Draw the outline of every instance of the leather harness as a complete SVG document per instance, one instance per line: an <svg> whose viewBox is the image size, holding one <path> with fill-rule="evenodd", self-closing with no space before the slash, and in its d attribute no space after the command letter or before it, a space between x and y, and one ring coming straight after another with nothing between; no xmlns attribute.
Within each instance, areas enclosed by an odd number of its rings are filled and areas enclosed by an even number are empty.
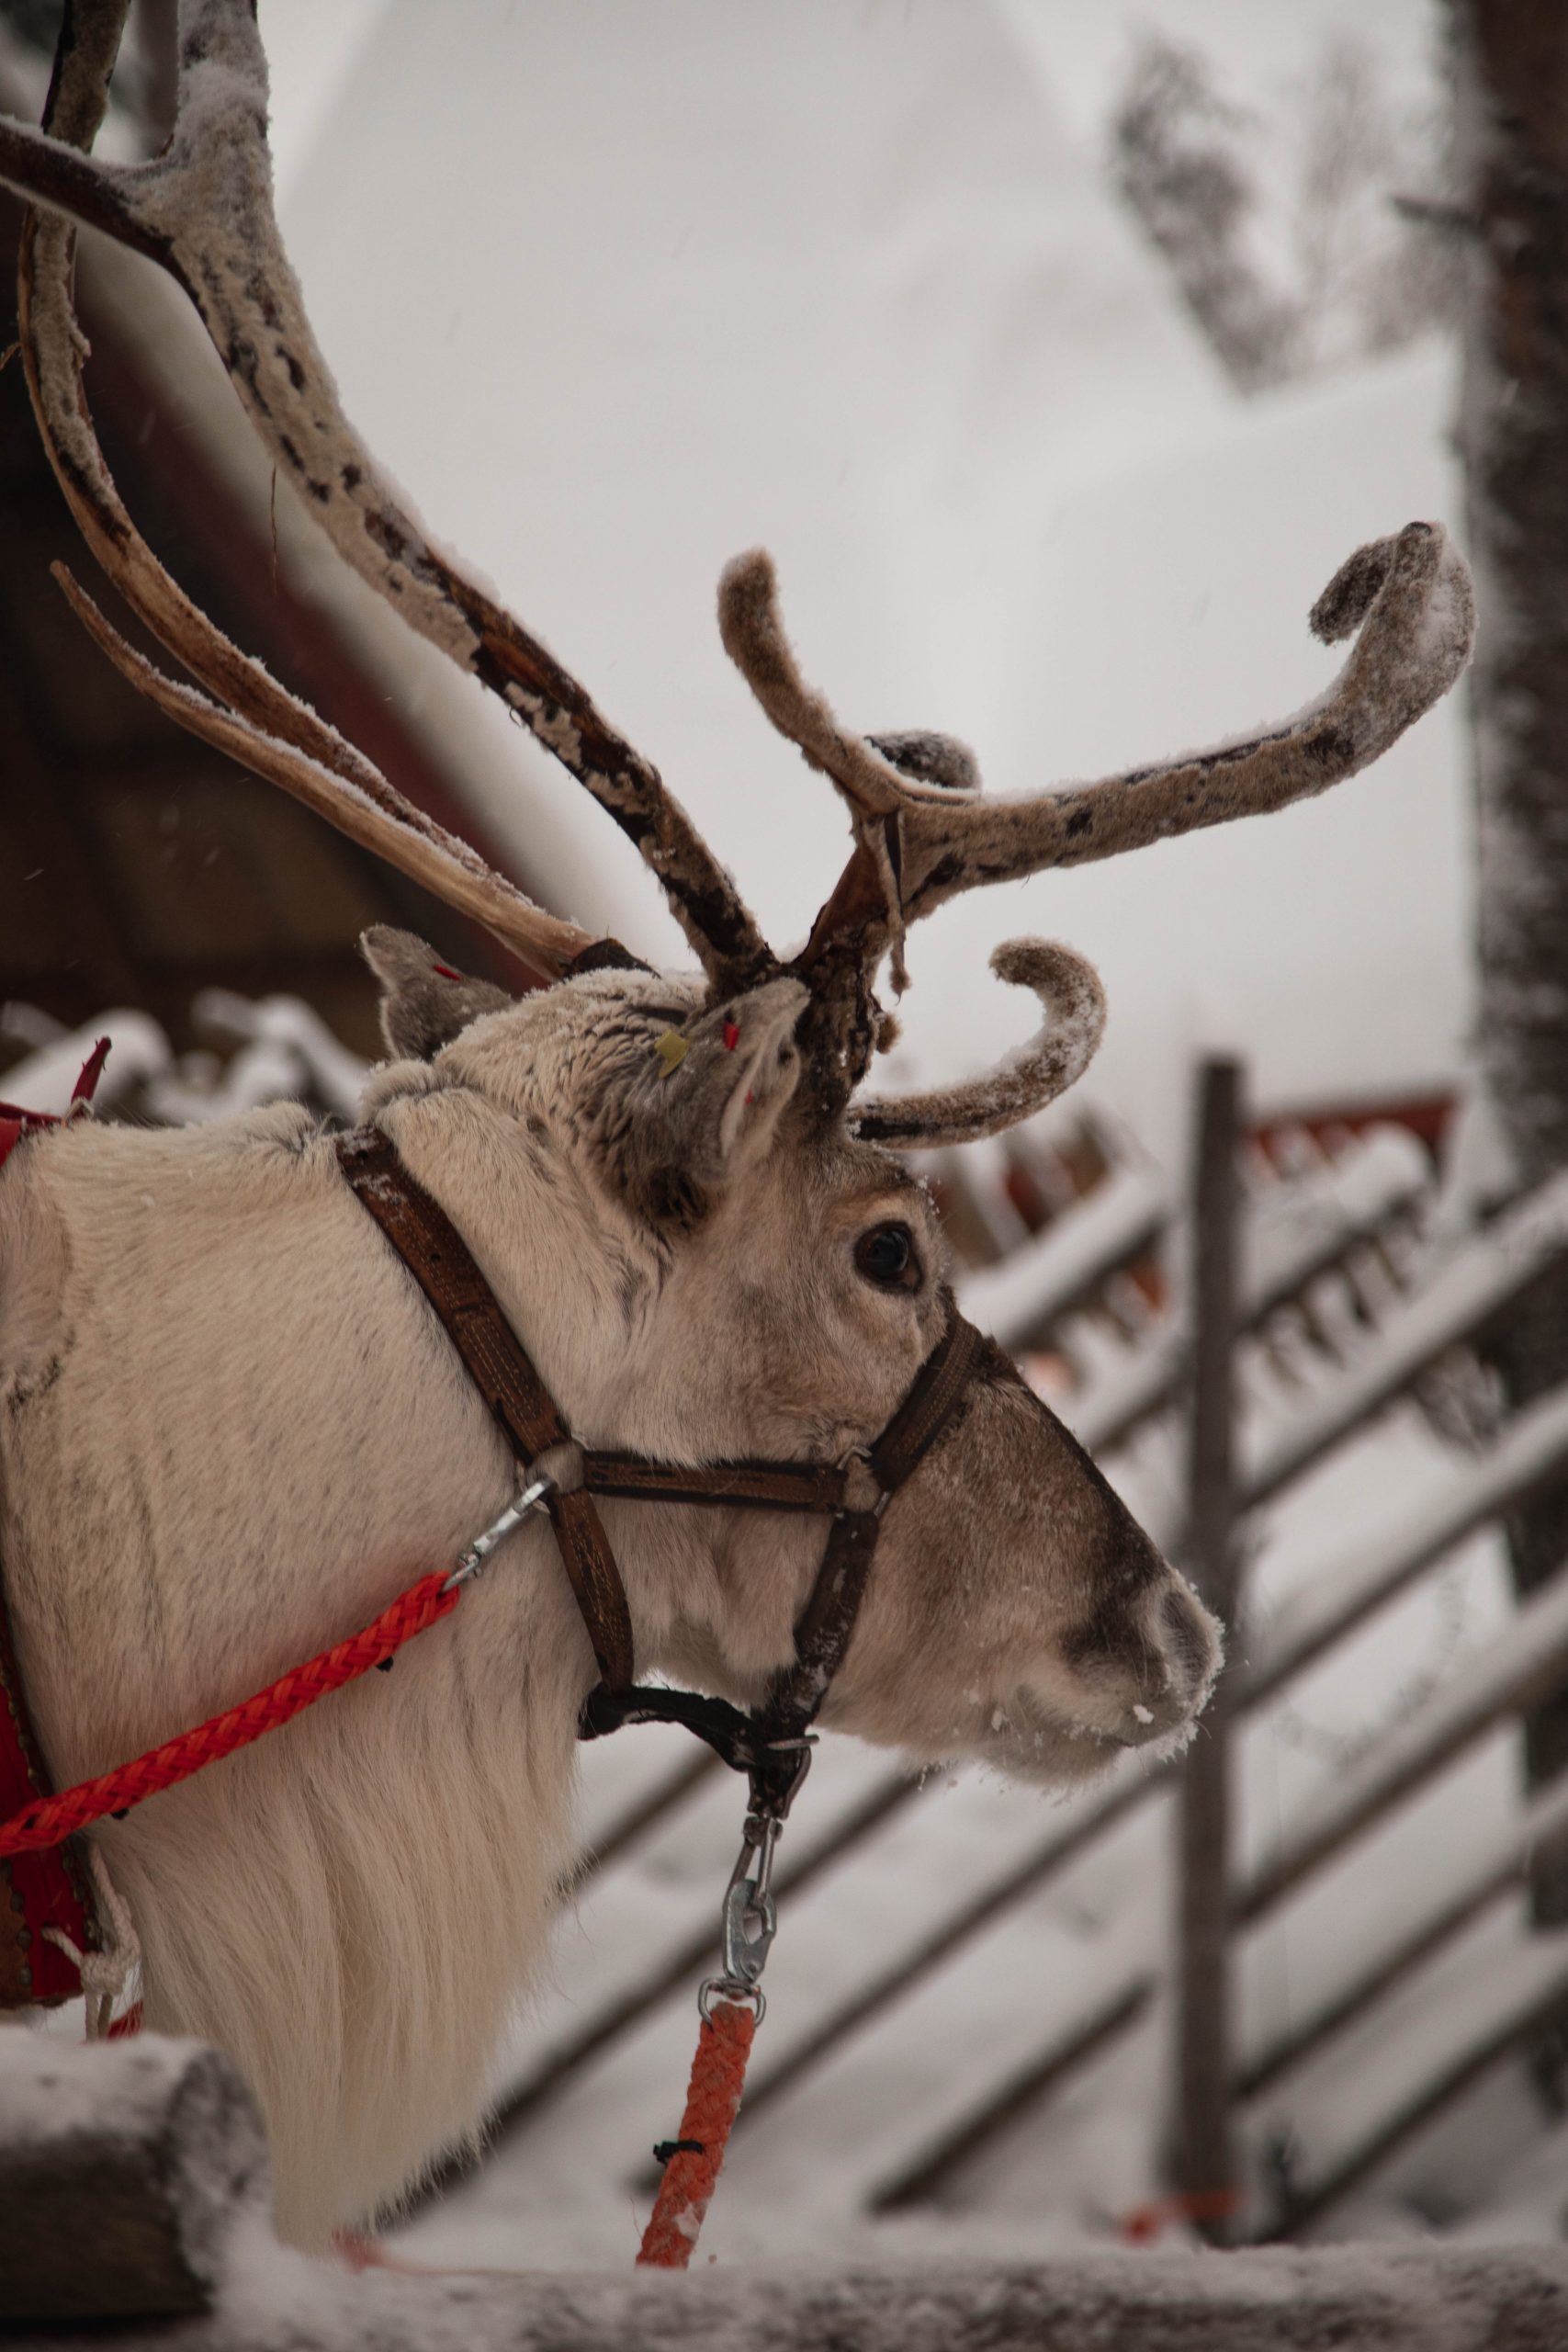
<svg viewBox="0 0 1568 2352"><path fill-rule="evenodd" d="M547 1511L601 1675L581 1710L579 1737L599 1738L630 1723L673 1722L691 1731L750 1781L745 1851L767 1853L810 1764L811 1726L849 1647L889 1498L905 1484L959 1407L987 1343L946 1295L944 1329L881 1435L834 1464L807 1461L735 1461L693 1468L617 1452L577 1449L581 1484L567 1490L534 1467L552 1448L575 1445L558 1409L454 1224L406 1169L385 1133L367 1126L337 1138L334 1148L344 1181L417 1282L516 1456L532 1476L524 1502ZM594 1496L804 1512L829 1519L824 1558L795 1630L795 1657L776 1674L760 1706L746 1713L719 1699L635 1681L635 1643L626 1590L594 1500ZM89 1887L67 1844L0 1860L0 2007L60 2002L79 1990L75 1964L40 1929L55 1926L83 1951L101 1942ZM0 1593L0 1819L51 1789L24 1701ZM460 1575L475 1574L502 1528L520 1522L521 1501L466 1555ZM0 1161L21 1133L52 1123L18 1114L14 1133L0 1125Z"/></svg>
<svg viewBox="0 0 1568 2352"><path fill-rule="evenodd" d="M855 1455L862 1468L805 1461L734 1461L691 1468L623 1453L581 1449L580 1488L550 1491L545 1504L602 1676L581 1713L579 1737L601 1737L629 1723L680 1723L750 1779L753 1815L782 1820L810 1761L807 1734L849 1645L873 1560L886 1503L912 1474L961 1401L986 1342L949 1298L944 1331L881 1435ZM748 1713L709 1696L636 1683L633 1634L625 1588L592 1498L596 1496L804 1512L829 1517L828 1544L810 1595L795 1628L795 1659L777 1675L761 1707ZM529 1468L548 1448L571 1442L560 1414L455 1226L402 1165L389 1138L372 1126L342 1136L334 1147L346 1181L423 1291L520 1462Z"/></svg>

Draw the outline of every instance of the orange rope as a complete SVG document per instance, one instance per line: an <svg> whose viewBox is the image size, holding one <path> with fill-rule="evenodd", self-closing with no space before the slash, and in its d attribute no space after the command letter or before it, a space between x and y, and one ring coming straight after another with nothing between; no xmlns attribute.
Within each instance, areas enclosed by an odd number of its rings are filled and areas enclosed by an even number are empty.
<svg viewBox="0 0 1568 2352"><path fill-rule="evenodd" d="M680 2134L680 2143L665 2165L662 2182L637 2257L638 2266L683 2269L688 2266L718 2177L743 2090L745 2072L757 2023L751 2006L717 2000L701 2027Z"/></svg>
<svg viewBox="0 0 1568 2352"><path fill-rule="evenodd" d="M128 1809L277 1727L321 1698L374 1668L457 1605L462 1588L449 1585L447 1573L433 1570L360 1632L293 1669L249 1699L124 1765L57 1795L36 1800L0 1825L0 1858L55 1847L96 1818Z"/></svg>

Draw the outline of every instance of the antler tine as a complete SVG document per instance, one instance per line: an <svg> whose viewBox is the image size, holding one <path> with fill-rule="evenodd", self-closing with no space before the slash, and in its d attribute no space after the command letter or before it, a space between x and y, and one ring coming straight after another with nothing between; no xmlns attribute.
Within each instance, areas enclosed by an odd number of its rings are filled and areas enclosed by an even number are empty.
<svg viewBox="0 0 1568 2352"><path fill-rule="evenodd" d="M591 934L536 908L463 842L399 795L370 762L243 653L190 602L142 539L120 500L94 430L82 377L85 346L72 301L75 231L67 220L29 210L23 226L18 260L18 335L42 443L84 537L132 610L212 694L240 715L218 733L211 705L166 680L128 647L61 566L57 573L74 608L130 683L175 718L294 793L355 839L482 923L544 978L554 978L591 943ZM125 6L115 0L105 12L67 21L50 98L51 126L64 138L91 140L101 119Z"/></svg>
<svg viewBox="0 0 1568 2352"><path fill-rule="evenodd" d="M1074 865L1308 797L1369 766L1456 682L1474 639L1474 594L1462 557L1438 522L1412 522L1398 535L1358 548L1312 608L1312 628L1327 644L1362 630L1334 686L1288 722L1168 762L1029 799L988 799L949 784L915 781L836 720L824 700L803 684L783 628L769 557L746 554L727 571L721 594L724 643L771 718L845 793L860 849L817 922L804 962L818 962L854 931L874 963L894 935L894 914L882 923L870 910L864 862L898 868L898 916L907 925L982 882L1010 882L1050 865Z"/></svg>
<svg viewBox="0 0 1568 2352"><path fill-rule="evenodd" d="M1032 1041L983 1075L947 1090L894 1097L871 1096L851 1105L847 1124L862 1138L902 1149L965 1142L998 1134L1035 1114L1077 1080L1099 1048L1105 1019L1104 991L1092 966L1066 946L1023 937L1001 944L990 957L991 968L1005 982L1033 989L1046 1012L1046 1023Z"/></svg>
<svg viewBox="0 0 1568 2352"><path fill-rule="evenodd" d="M1054 866L1081 864L1238 818L1281 808L1346 780L1376 760L1452 685L1468 661L1476 622L1469 569L1440 524L1418 522L1357 550L1337 573L1311 612L1311 627L1324 643L1360 631L1349 658L1327 692L1289 721L1177 759L1036 798L941 806L907 800L903 822L906 920L917 920L963 890Z"/></svg>
<svg viewBox="0 0 1568 2352"><path fill-rule="evenodd" d="M803 963L819 963L853 936L873 964L897 933L892 909L879 921L867 867L898 872L897 922L913 922L962 891L1057 865L1077 865L1246 815L1274 809L1329 788L1374 761L1454 683L1468 660L1475 622L1469 570L1439 524L1416 523L1356 551L1314 606L1311 626L1325 643L1361 632L1349 659L1330 689L1291 721L1177 759L1041 797L996 801L952 784L917 782L838 723L823 700L804 685L779 618L772 564L760 553L742 558L728 572L720 599L726 644L775 725L831 776L850 803L859 850L818 920Z"/></svg>
<svg viewBox="0 0 1568 2352"><path fill-rule="evenodd" d="M0 120L0 179L34 202L92 226L159 262L189 293L269 454L343 556L416 629L498 695L637 843L705 970L722 987L770 966L770 954L734 885L652 767L603 718L581 685L503 608L435 548L388 484L344 414L276 226L265 132L267 70L249 0L184 0L180 13L180 97L175 134L158 158L131 167L88 161L73 145L11 121ZM93 41L102 44L110 9L123 22L120 0L92 12Z"/></svg>
<svg viewBox="0 0 1568 2352"><path fill-rule="evenodd" d="M395 813L401 798L382 780L376 798L324 766L299 743L272 735L240 708L224 708L194 688L169 677L128 643L62 563L51 569L77 617L127 681L169 718L298 799L354 840L481 925L546 979L559 978L572 959L595 944L593 934L542 911L475 855L457 856Z"/></svg>
<svg viewBox="0 0 1568 2352"><path fill-rule="evenodd" d="M829 777L848 804L857 849L814 931L802 965L821 964L829 948L852 934L860 962L873 970L890 944L900 957L894 975L898 987L905 984L900 951L904 922L900 865L900 818L911 798L945 797L952 786L911 782L871 740L842 728L825 698L804 681L784 626L773 559L760 548L734 558L721 576L717 605L722 643L775 729L800 749L807 763ZM835 918L825 929L829 909Z"/></svg>

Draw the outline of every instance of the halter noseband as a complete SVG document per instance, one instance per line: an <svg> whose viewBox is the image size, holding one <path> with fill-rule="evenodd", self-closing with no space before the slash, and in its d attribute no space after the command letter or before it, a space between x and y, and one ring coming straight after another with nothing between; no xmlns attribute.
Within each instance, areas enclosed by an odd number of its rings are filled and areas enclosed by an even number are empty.
<svg viewBox="0 0 1568 2352"><path fill-rule="evenodd" d="M538 1476L465 1556L458 1575L478 1573L490 1549L533 1508L547 1513L602 1678L581 1711L579 1737L599 1738L630 1723L673 1722L693 1732L750 1781L750 1813L759 1824L782 1822L810 1763L809 1730L849 1646L889 1498L909 1477L955 1410L975 1371L985 1341L950 1302L944 1330L880 1436L840 1464L735 1461L694 1469L619 1453L581 1450L581 1486L569 1492ZM633 1628L624 1584L592 1498L598 1496L813 1513L830 1517L827 1546L810 1595L795 1628L795 1659L780 1670L760 1707L745 1713L718 1699L635 1683ZM528 1469L551 1447L573 1442L556 1405L450 1218L403 1166L389 1136L373 1126L343 1136L334 1148L346 1182L417 1281L518 1458Z"/></svg>

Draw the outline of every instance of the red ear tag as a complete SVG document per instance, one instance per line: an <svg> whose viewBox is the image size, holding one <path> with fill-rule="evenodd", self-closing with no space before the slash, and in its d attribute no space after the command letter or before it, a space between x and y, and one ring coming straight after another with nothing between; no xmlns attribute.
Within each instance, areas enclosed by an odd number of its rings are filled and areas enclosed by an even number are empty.
<svg viewBox="0 0 1568 2352"><path fill-rule="evenodd" d="M443 963L437 962L431 967L436 974L455 982L460 982L464 976Z"/></svg>
<svg viewBox="0 0 1568 2352"><path fill-rule="evenodd" d="M104 1037L97 1040L80 1073L73 1091L72 1103L92 1101L112 1045L110 1037Z"/></svg>
<svg viewBox="0 0 1568 2352"><path fill-rule="evenodd" d="M726 1050L733 1052L738 1045L739 1033L738 1024L732 1022L726 1022L723 1026L722 1036Z"/></svg>

